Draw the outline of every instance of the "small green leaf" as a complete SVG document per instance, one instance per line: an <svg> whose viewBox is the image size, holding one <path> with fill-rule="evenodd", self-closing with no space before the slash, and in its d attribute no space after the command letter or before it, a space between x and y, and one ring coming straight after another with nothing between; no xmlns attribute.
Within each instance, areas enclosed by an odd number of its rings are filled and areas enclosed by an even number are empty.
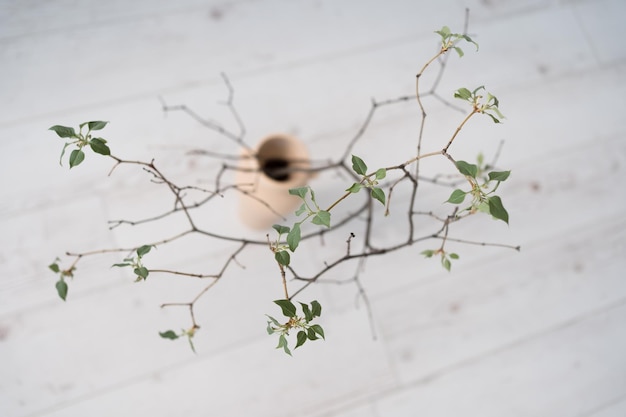
<svg viewBox="0 0 626 417"><path fill-rule="evenodd" d="M289 349L288 348L288 343L286 338L285 335L281 335L279 338L279 345L276 347L278 348L282 347L285 352L286 353L291 356L292 355Z"/></svg>
<svg viewBox="0 0 626 417"><path fill-rule="evenodd" d="M449 259L445 257L442 257L442 264L444 268L448 271L450 271L451 267L451 263Z"/></svg>
<svg viewBox="0 0 626 417"><path fill-rule="evenodd" d="M313 317L319 317L321 316L322 308L321 304L316 300L314 300L313 302L312 300L311 306Z"/></svg>
<svg viewBox="0 0 626 417"><path fill-rule="evenodd" d="M272 316L266 315L271 321L275 326L280 327L280 323L274 318Z"/></svg>
<svg viewBox="0 0 626 417"><path fill-rule="evenodd" d="M468 100L471 98L472 94L467 88L461 88L454 92L454 98L459 98L463 100Z"/></svg>
<svg viewBox="0 0 626 417"><path fill-rule="evenodd" d="M385 205L385 195L384 191L380 188L375 187L371 189L371 195L374 199L378 200L381 204Z"/></svg>
<svg viewBox="0 0 626 417"><path fill-rule="evenodd" d="M307 207L305 203L304 202L296 212L295 211L296 216L300 216L302 214L307 212L308 211Z"/></svg>
<svg viewBox="0 0 626 417"><path fill-rule="evenodd" d="M380 180L385 178L386 176L386 170L385 168L381 168L377 170L375 174L376 179Z"/></svg>
<svg viewBox="0 0 626 417"><path fill-rule="evenodd" d="M307 331L307 336L311 341L319 339L316 334L314 330L310 328L308 328Z"/></svg>
<svg viewBox="0 0 626 417"><path fill-rule="evenodd" d="M296 308L294 304L289 300L285 299L280 299L282 300L274 300L274 303L281 307L283 314L287 317L295 317L296 315Z"/></svg>
<svg viewBox="0 0 626 417"><path fill-rule="evenodd" d="M307 323L313 320L314 316L311 310L307 304L299 302L302 307L303 312L305 316L305 321L306 319Z"/></svg>
<svg viewBox="0 0 626 417"><path fill-rule="evenodd" d="M509 218L508 213L504 207L501 200L499 196L493 196L488 199L489 210L490 214L495 218L503 221L508 224Z"/></svg>
<svg viewBox="0 0 626 417"><path fill-rule="evenodd" d="M287 233L289 233L290 229L289 227L276 224L275 224L271 227L274 229L281 235Z"/></svg>
<svg viewBox="0 0 626 417"><path fill-rule="evenodd" d="M497 124L501 123L501 121L493 115L489 113L485 112L482 112L491 118L493 122Z"/></svg>
<svg viewBox="0 0 626 417"><path fill-rule="evenodd" d="M89 143L92 150L96 153L107 156L110 155L110 149L101 138L93 138Z"/></svg>
<svg viewBox="0 0 626 417"><path fill-rule="evenodd" d="M459 189L455 189L452 193L449 198L446 202L448 202L452 204L459 204L463 203L467 193Z"/></svg>
<svg viewBox="0 0 626 417"><path fill-rule="evenodd" d="M84 159L85 155L83 151L79 149L76 149L71 152L69 161L70 165L70 169L74 167L79 165Z"/></svg>
<svg viewBox="0 0 626 417"><path fill-rule="evenodd" d="M301 239L301 230L300 225L299 223L295 223L290 231L287 236L287 242L291 251L294 252L298 246Z"/></svg>
<svg viewBox="0 0 626 417"><path fill-rule="evenodd" d="M425 250L420 253L423 255L427 258L428 258L432 257L435 253L435 251L433 250Z"/></svg>
<svg viewBox="0 0 626 417"><path fill-rule="evenodd" d="M435 31L435 33L439 34L442 38L446 38L446 37L450 36L451 32L448 26L443 26L441 30Z"/></svg>
<svg viewBox="0 0 626 417"><path fill-rule="evenodd" d="M139 257L143 257L145 254L149 253L152 247L152 245L144 245L142 246L136 250L136 252Z"/></svg>
<svg viewBox="0 0 626 417"><path fill-rule="evenodd" d="M325 340L324 332L322 327L319 325L315 324L310 327L316 334L320 336Z"/></svg>
<svg viewBox="0 0 626 417"><path fill-rule="evenodd" d="M88 126L89 130L100 130L104 128L108 123L107 121L90 121L89 123L88 121Z"/></svg>
<svg viewBox="0 0 626 417"><path fill-rule="evenodd" d="M65 143L60 156L59 160L59 164L62 166L63 157L68 146L73 145L70 143Z"/></svg>
<svg viewBox="0 0 626 417"><path fill-rule="evenodd" d="M298 196L303 199L305 199L306 195L308 192L309 188L307 187L298 187L300 188L295 188L289 189L289 194L292 195Z"/></svg>
<svg viewBox="0 0 626 417"><path fill-rule="evenodd" d="M452 259L459 259L459 255L455 253L449 253L448 256Z"/></svg>
<svg viewBox="0 0 626 417"><path fill-rule="evenodd" d="M466 41L475 45L476 47L476 51L480 50L479 49L479 45L467 35L462 35L462 38L466 40Z"/></svg>
<svg viewBox="0 0 626 417"><path fill-rule="evenodd" d="M330 227L331 214L327 211L321 210L315 215L312 220L312 223L318 225L323 225L327 227Z"/></svg>
<svg viewBox="0 0 626 417"><path fill-rule="evenodd" d="M510 173L510 171L491 171L493 172L489 172L488 177L491 182L491 180L500 181L504 181L509 177Z"/></svg>
<svg viewBox="0 0 626 417"><path fill-rule="evenodd" d="M58 280L55 285L58 294L60 298L64 301L65 301L67 296L68 290L68 286L66 282L62 279Z"/></svg>
<svg viewBox="0 0 626 417"><path fill-rule="evenodd" d="M175 340L179 338L179 335L177 334L172 330L170 330L163 332L159 332L159 334L162 338L166 339Z"/></svg>
<svg viewBox="0 0 626 417"><path fill-rule="evenodd" d="M124 267L129 266L132 264L130 263L115 263L117 264L113 264L112 267Z"/></svg>
<svg viewBox="0 0 626 417"><path fill-rule="evenodd" d="M50 270L51 270L55 273L59 273L60 271L60 269L57 263L53 263L48 266Z"/></svg>
<svg viewBox="0 0 626 417"><path fill-rule="evenodd" d="M148 278L147 277L149 274L149 270L146 268L142 266L134 269L134 273L139 277L140 277L144 280Z"/></svg>
<svg viewBox="0 0 626 417"><path fill-rule="evenodd" d="M266 330L268 334L268 335L272 335L275 331L273 327L272 328L272 323L269 321L268 320Z"/></svg>
<svg viewBox="0 0 626 417"><path fill-rule="evenodd" d="M352 156L352 167L355 172L360 175L366 175L367 170L367 166L362 159L357 156L353 155Z"/></svg>
<svg viewBox="0 0 626 417"><path fill-rule="evenodd" d="M290 262L290 256L288 252L286 251L279 251L275 253L275 259L279 264L284 266L288 266Z"/></svg>
<svg viewBox="0 0 626 417"><path fill-rule="evenodd" d="M363 186L359 183L353 183L353 185L344 191L347 191L351 193L358 193L362 187Z"/></svg>
<svg viewBox="0 0 626 417"><path fill-rule="evenodd" d="M47 130L51 130L55 132L59 137L64 138L77 138L77 136L75 130L71 127L62 126L58 125L56 125L51 127Z"/></svg>
<svg viewBox="0 0 626 417"><path fill-rule="evenodd" d="M476 177L478 171L478 167L465 161L456 161L456 166L460 173L467 176L474 178Z"/></svg>
<svg viewBox="0 0 626 417"><path fill-rule="evenodd" d="M297 348L305 343L307 339L307 335L305 331L299 331L297 334L297 343L295 347L296 348Z"/></svg>
<svg viewBox="0 0 626 417"><path fill-rule="evenodd" d="M454 46L453 48L457 53L459 57L463 57L464 56L464 52L463 51L460 47Z"/></svg>

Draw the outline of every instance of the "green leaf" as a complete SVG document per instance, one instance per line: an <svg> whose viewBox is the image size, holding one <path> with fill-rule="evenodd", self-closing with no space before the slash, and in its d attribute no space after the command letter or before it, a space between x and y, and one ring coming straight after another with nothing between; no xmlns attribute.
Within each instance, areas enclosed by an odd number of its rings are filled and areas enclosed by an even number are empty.
<svg viewBox="0 0 626 417"><path fill-rule="evenodd" d="M454 92L454 98L459 98L463 100L468 100L471 98L472 94L467 88L461 88Z"/></svg>
<svg viewBox="0 0 626 417"><path fill-rule="evenodd" d="M366 175L367 167L367 166L362 159L357 156L353 155L352 156L352 167L355 172L360 175Z"/></svg>
<svg viewBox="0 0 626 417"><path fill-rule="evenodd" d="M465 161L456 161L456 166L460 173L467 176L474 178L476 177L478 171L478 167Z"/></svg>
<svg viewBox="0 0 626 417"><path fill-rule="evenodd" d="M282 300L274 300L274 303L281 307L283 314L287 317L295 317L296 315L296 308L294 304L289 300L285 299L280 299Z"/></svg>
<svg viewBox="0 0 626 417"><path fill-rule="evenodd" d="M385 205L385 195L384 191L380 188L375 187L371 189L371 195L374 199L378 200L381 204Z"/></svg>
<svg viewBox="0 0 626 417"><path fill-rule="evenodd" d="M124 267L129 266L132 264L130 263L115 263L117 264L113 264L112 267Z"/></svg>
<svg viewBox="0 0 626 417"><path fill-rule="evenodd" d="M139 257L143 257L145 254L149 253L152 247L152 245L144 245L142 246L136 250L136 252Z"/></svg>
<svg viewBox="0 0 626 417"><path fill-rule="evenodd" d="M55 132L59 137L64 138L75 138L79 137L76 134L75 130L71 127L62 126L58 125L56 125L51 127L47 130L51 130Z"/></svg>
<svg viewBox="0 0 626 417"><path fill-rule="evenodd" d="M501 123L501 121L493 115L489 113L485 112L482 112L491 118L493 122L497 124Z"/></svg>
<svg viewBox="0 0 626 417"><path fill-rule="evenodd" d="M76 149L71 152L69 161L70 165L70 169L74 167L79 165L84 159L85 155L83 151L79 149Z"/></svg>
<svg viewBox="0 0 626 417"><path fill-rule="evenodd" d="M359 183L353 183L353 185L344 191L347 191L351 193L358 193L362 187L363 186Z"/></svg>
<svg viewBox="0 0 626 417"><path fill-rule="evenodd" d="M423 255L427 258L428 258L432 257L435 253L435 251L433 250L425 250L420 253Z"/></svg>
<svg viewBox="0 0 626 417"><path fill-rule="evenodd" d="M55 286L58 294L60 298L64 301L65 301L67 296L68 290L68 286L66 282L64 280L60 279L60 280L56 282Z"/></svg>
<svg viewBox="0 0 626 417"><path fill-rule="evenodd" d="M376 179L380 180L385 178L386 176L386 170L385 168L381 168L377 170L375 174L376 178Z"/></svg>
<svg viewBox="0 0 626 417"><path fill-rule="evenodd" d="M279 338L279 342L277 347L275 348L280 349L278 348L283 348L284 351L291 356L291 353L289 349L288 348L288 343L286 338L284 334L281 334Z"/></svg>
<svg viewBox="0 0 626 417"><path fill-rule="evenodd" d="M175 340L179 338L179 335L177 334L172 330L168 330L164 332L159 332L159 334L162 338L166 339Z"/></svg>
<svg viewBox="0 0 626 417"><path fill-rule="evenodd" d="M452 265L450 262L450 259L446 258L443 258L441 261L441 263L445 269L449 272L450 272L450 267L451 269Z"/></svg>
<svg viewBox="0 0 626 417"><path fill-rule="evenodd" d="M273 327L272 326L272 322L268 321L266 330L268 334L268 335L272 335L275 331Z"/></svg>
<svg viewBox="0 0 626 417"><path fill-rule="evenodd" d="M299 302L301 303L299 303L302 307L302 309L305 316L305 321L306 319L307 323L313 320L314 316L311 310L307 304Z"/></svg>
<svg viewBox="0 0 626 417"><path fill-rule="evenodd" d="M96 153L107 156L110 155L110 150L109 148L101 138L93 138L89 143L92 150Z"/></svg>
<svg viewBox="0 0 626 417"><path fill-rule="evenodd" d="M509 177L510 173L510 171L491 171L493 172L489 172L488 176L489 180L504 181Z"/></svg>
<svg viewBox="0 0 626 417"><path fill-rule="evenodd" d="M452 193L449 198L446 202L448 202L454 204L461 204L464 200L466 196L467 193L459 189L455 189Z"/></svg>
<svg viewBox="0 0 626 417"><path fill-rule="evenodd" d="M271 321L275 326L279 327L281 326L279 322L274 318L272 316L266 315Z"/></svg>
<svg viewBox="0 0 626 417"><path fill-rule="evenodd" d="M307 336L311 341L319 339L316 334L314 330L310 328L308 328L307 331Z"/></svg>
<svg viewBox="0 0 626 417"><path fill-rule="evenodd" d="M289 233L290 229L289 227L276 224L275 224L271 227L274 229L281 235L287 233Z"/></svg>
<svg viewBox="0 0 626 417"><path fill-rule="evenodd" d="M60 271L60 269L57 263L53 263L48 266L50 270L51 270L56 273L59 273Z"/></svg>
<svg viewBox="0 0 626 417"><path fill-rule="evenodd" d="M134 269L134 273L139 277L140 277L144 280L146 279L149 274L149 270L146 268L142 266Z"/></svg>
<svg viewBox="0 0 626 417"><path fill-rule="evenodd" d="M314 300L313 302L312 300L311 306L313 317L319 317L321 316L322 308L321 304L316 300Z"/></svg>
<svg viewBox="0 0 626 417"><path fill-rule="evenodd" d="M453 48L457 53L459 57L463 57L464 56L464 52L463 51L460 47L454 46Z"/></svg>
<svg viewBox="0 0 626 417"><path fill-rule="evenodd" d="M71 168L78 165L83 161L85 156L84 152L80 149L74 149L70 154L69 162L70 164L70 168Z"/></svg>
<svg viewBox="0 0 626 417"><path fill-rule="evenodd" d="M305 343L307 339L307 335L305 331L299 331L297 334L297 343L295 347L296 348L297 348Z"/></svg>
<svg viewBox="0 0 626 417"><path fill-rule="evenodd" d="M304 202L296 212L295 211L296 216L299 216L304 213L308 211L307 207L305 203Z"/></svg>
<svg viewBox="0 0 626 417"><path fill-rule="evenodd" d="M300 225L299 223L295 223L290 231L287 236L287 242L291 251L294 252L298 246L301 239L301 230Z"/></svg>
<svg viewBox="0 0 626 417"><path fill-rule="evenodd" d="M448 271L450 271L451 267L451 263L449 259L445 257L442 257L442 264L444 268Z"/></svg>
<svg viewBox="0 0 626 417"><path fill-rule="evenodd" d="M459 259L459 255L455 253L449 253L448 256L452 259Z"/></svg>
<svg viewBox="0 0 626 417"><path fill-rule="evenodd" d="M60 156L59 163L62 167L62 163L63 157L68 146L73 145L70 143L65 143Z"/></svg>
<svg viewBox="0 0 626 417"><path fill-rule="evenodd" d="M331 214L328 211L320 210L315 216L312 220L312 223L318 225L323 225L327 227L330 227Z"/></svg>
<svg viewBox="0 0 626 417"><path fill-rule="evenodd" d="M447 38L446 37L450 36L451 32L448 26L443 26L442 29L434 32L438 34L443 38Z"/></svg>
<svg viewBox="0 0 626 417"><path fill-rule="evenodd" d="M320 336L325 340L324 332L322 327L319 325L315 324L310 327L316 334Z"/></svg>
<svg viewBox="0 0 626 417"><path fill-rule="evenodd" d="M472 95L476 95L477 92L481 90L485 89L484 85L478 87L473 90Z"/></svg>
<svg viewBox="0 0 626 417"><path fill-rule="evenodd" d="M298 187L300 188L295 188L289 189L289 194L292 195L298 196L303 199L305 199L309 189L308 187Z"/></svg>
<svg viewBox="0 0 626 417"><path fill-rule="evenodd" d="M275 253L275 259L279 264L284 266L288 266L290 262L290 256L288 252L286 251L279 251Z"/></svg>
<svg viewBox="0 0 626 417"><path fill-rule="evenodd" d="M493 196L488 199L489 210L490 214L495 218L503 221L508 224L509 217L508 213L504 207L501 200L499 196Z"/></svg>
<svg viewBox="0 0 626 417"><path fill-rule="evenodd" d="M89 123L88 121L88 126L89 130L100 130L104 128L108 123L107 121L90 121Z"/></svg>
<svg viewBox="0 0 626 417"><path fill-rule="evenodd" d="M479 49L479 45L467 35L462 35L462 38L466 40L466 41L475 45L476 47L476 51L480 50Z"/></svg>

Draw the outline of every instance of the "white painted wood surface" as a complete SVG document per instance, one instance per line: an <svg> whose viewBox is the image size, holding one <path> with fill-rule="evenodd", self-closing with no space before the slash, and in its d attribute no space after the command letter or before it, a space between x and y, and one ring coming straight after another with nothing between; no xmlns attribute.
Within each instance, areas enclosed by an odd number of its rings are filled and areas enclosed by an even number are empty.
<svg viewBox="0 0 626 417"><path fill-rule="evenodd" d="M0 142L2 194L0 211L0 416L57 416L417 416L617 417L626 415L626 198L622 179L626 176L626 47L623 41L623 0L441 1L286 0L212 1L64 1L32 2L0 0ZM446 95L458 87L484 84L500 98L507 121L501 127L479 121L468 125L454 152L473 159L476 149L492 154L501 138L506 141L499 164L514 171L502 190L512 223L471 220L454 230L457 237L523 245L520 253L494 248L454 247L462 256L449 275L434 262L417 259L413 249L370 261L362 278L371 300L378 340L372 340L366 310L354 305L354 287L318 285L307 295L322 300L327 341L308 346L290 358L273 349L274 340L265 335L264 318L281 287L266 251L250 251L239 259L248 269L231 271L197 308L202 328L196 339L197 356L183 344L160 340L157 331L187 323L186 311L158 309L161 302L187 300L201 287L197 281L156 276L139 285L124 270L109 270L115 255L82 261L66 304L58 300L47 264L65 251L129 245L172 232L175 222L155 228L107 230L106 219L137 218L165 201L162 193L131 169L106 177L111 164L90 154L87 163L71 172L57 165L61 142L45 129L54 124L74 125L92 119L111 120L105 134L118 155L146 159L154 156L164 171L188 181L206 169L206 180L215 169L205 158L184 156L188 149L206 146L225 152L235 149L181 114L162 116L158 99L187 104L224 121L222 71L228 73L236 89L236 102L252 141L276 130L297 134L308 142L314 158L324 158L348 140L368 111L370 97L381 99L412 93L415 73L437 45L432 31L445 24L460 28L466 6L471 8L471 31L482 48L453 59L439 91ZM397 162L398 151L380 152L380 138L397 141L415 133L417 108L411 103L380 114L357 152L373 165ZM210 241L192 239L158 253L163 265L194 270L209 270L232 250ZM431 101L427 138L447 137L458 115ZM243 234L233 214L234 198L207 214L207 224L221 231L227 223ZM401 225L391 218L379 239L391 239ZM330 193L337 185L320 178L315 187ZM307 263L322 263L326 252L314 252ZM424 193L438 203L447 197L435 190ZM425 146L440 147L435 138Z"/></svg>

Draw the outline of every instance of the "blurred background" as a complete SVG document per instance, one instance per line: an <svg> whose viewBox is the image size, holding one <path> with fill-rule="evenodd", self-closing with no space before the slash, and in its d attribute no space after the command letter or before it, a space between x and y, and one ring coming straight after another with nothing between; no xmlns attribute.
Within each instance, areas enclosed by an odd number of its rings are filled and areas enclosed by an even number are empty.
<svg viewBox="0 0 626 417"><path fill-rule="evenodd" d="M626 198L622 178L626 173L626 51L623 21L626 5L622 0L388 0L331 0L36 1L0 0L0 165L3 194L0 205L0 416L310 416L525 416L616 417L626 415ZM462 60L452 53L437 94L450 99L456 88L484 86L499 98L506 122L471 121L450 151L459 159L473 161L481 151L489 161L504 141L497 165L513 174L498 190L510 214L510 226L479 215L450 229L455 238L522 246L522 250L450 244L460 256L448 274L435 259L423 259L418 252L436 247L434 241L367 262L360 276L372 308L368 310L354 285L318 284L302 295L302 301L320 300L327 341L308 344L288 356L274 349L277 338L266 335L264 314L280 314L271 301L282 296L281 282L266 247L247 250L217 285L196 305L200 327L193 354L185 341L162 340L157 332L190 326L186 308L160 309L161 303L190 301L207 283L191 278L156 275L139 284L127 269L110 269L121 257L114 253L80 260L66 303L58 298L48 265L66 252L136 246L174 234L183 223L177 217L149 226L108 228L107 220L148 218L172 206L170 196L137 167L120 167L110 177L111 160L89 152L80 167L58 166L63 140L46 129L55 124L74 126L91 119L111 122L102 132L114 154L128 159L155 160L162 171L179 182L209 188L220 165L205 156L187 154L195 148L236 154L238 147L179 112L164 114L160 103L184 104L231 129L238 127L223 103L229 95L220 74L227 73L235 92L235 105L247 129L246 140L251 145L270 133L285 132L303 139L315 160L336 158L361 125L374 98L381 100L412 94L418 69L438 50L436 30L445 25L462 32L466 8L470 9L469 34L480 44L480 51L467 44ZM420 117L416 102L408 102L380 112L354 151L373 167L398 163L415 142ZM146 256L156 267L215 273L238 245L192 236ZM424 100L428 114L425 151L440 149L464 116L431 97ZM202 225L211 230L262 239L266 232L247 232L236 218L237 195L231 194L202 213ZM315 269L345 247L344 235L309 245L298 261ZM326 202L346 186L334 176L322 176L311 183ZM419 208L441 210L450 190L425 187ZM403 222L392 214L379 229L383 242L402 232ZM345 279L355 273L353 266L338 271L328 279ZM427 89L436 73L428 74L423 85Z"/></svg>

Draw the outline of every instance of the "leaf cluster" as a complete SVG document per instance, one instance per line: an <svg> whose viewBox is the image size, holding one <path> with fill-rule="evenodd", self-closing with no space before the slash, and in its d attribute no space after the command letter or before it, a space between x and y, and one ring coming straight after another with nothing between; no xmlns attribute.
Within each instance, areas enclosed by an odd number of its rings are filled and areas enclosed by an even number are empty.
<svg viewBox="0 0 626 417"><path fill-rule="evenodd" d="M459 160L455 164L459 172L467 178L471 186L470 190L466 191L459 189L454 190L446 202L453 204L459 205L463 203L469 194L472 199L470 205L463 210L472 213L479 211L489 214L495 219L503 221L508 224L509 218L508 213L504 207L500 197L494 194L501 182L506 181L510 175L510 171L489 171L481 185L480 181L480 171L478 165Z"/></svg>
<svg viewBox="0 0 626 417"><path fill-rule="evenodd" d="M108 157L111 153L106 140L100 137L92 137L91 132L101 130L109 123L105 121L92 121L80 123L78 133L74 128L60 125L55 125L47 129L54 131L58 136L69 140L63 147L60 157L60 163L62 166L62 160L67 148L74 145L76 148L71 151L69 159L69 165L70 169L82 163L85 158L85 154L83 148L89 146L94 152ZM86 133L82 133L85 126L87 127Z"/></svg>
<svg viewBox="0 0 626 417"><path fill-rule="evenodd" d="M488 92L486 98L480 94L481 90L485 90L485 86L481 86L471 91L466 88L460 88L454 92L454 97L468 102L472 105L475 112L478 113L484 114L490 117L494 123L500 123L506 117L499 111L499 101L495 96Z"/></svg>
<svg viewBox="0 0 626 417"><path fill-rule="evenodd" d="M122 263L117 263L112 265L112 267L130 267L134 270L132 271L137 275L135 283L142 280L146 280L149 274L149 269L143 265L142 258L155 246L149 245L144 245L135 250L135 256L124 258Z"/></svg>
<svg viewBox="0 0 626 417"><path fill-rule="evenodd" d="M352 155L352 168L354 172L362 177L360 182L353 183L346 191L353 193L358 193L363 188L369 189L371 197L377 200L384 206L386 203L386 197L384 192L381 188L377 187L379 181L386 177L386 168L381 168L372 173L368 174L366 173L368 168L365 162L358 156Z"/></svg>
<svg viewBox="0 0 626 417"><path fill-rule="evenodd" d="M448 253L442 248L434 250L425 250L420 253L426 257L426 258L430 258L436 255L440 255L441 263L444 268L448 271L452 270L451 269L451 260L457 260L460 258L458 254L454 253Z"/></svg>
<svg viewBox="0 0 626 417"><path fill-rule="evenodd" d="M195 347L193 342L193 338L198 328L196 325L187 330L183 329L182 328L180 333L176 333L176 332L172 330L168 330L163 332L159 332L160 337L164 339L175 340L185 337L187 338L191 349L195 354L196 352Z"/></svg>
<svg viewBox="0 0 626 417"><path fill-rule="evenodd" d="M291 355L291 351L288 346L288 338L290 330L297 330L295 349L301 346L308 340L312 341L320 339L325 339L324 330L319 324L310 324L314 319L321 316L322 307L318 301L312 301L310 305L303 303L299 303L301 307L303 316L299 316L296 305L287 299L283 299L274 301L281 309L283 314L287 319L286 323L281 323L273 317L268 315L267 330L269 335L276 333L280 334L277 349L282 348L286 354Z"/></svg>
<svg viewBox="0 0 626 417"><path fill-rule="evenodd" d="M60 260L58 257L47 267L53 272L59 275L59 280L55 283L55 287L60 298L64 301L66 300L68 292L68 285L65 278L73 278L75 269L76 269L74 265L66 269L62 269L59 265Z"/></svg>
<svg viewBox="0 0 626 417"><path fill-rule="evenodd" d="M477 52L479 48L478 44L474 41L466 34L452 33L448 26L444 26L439 30L435 31L435 33L439 34L441 38L441 52L443 53L447 52L450 48L454 49L460 57L464 56L463 50L459 47L457 45L459 41L464 40L469 43L475 45Z"/></svg>

